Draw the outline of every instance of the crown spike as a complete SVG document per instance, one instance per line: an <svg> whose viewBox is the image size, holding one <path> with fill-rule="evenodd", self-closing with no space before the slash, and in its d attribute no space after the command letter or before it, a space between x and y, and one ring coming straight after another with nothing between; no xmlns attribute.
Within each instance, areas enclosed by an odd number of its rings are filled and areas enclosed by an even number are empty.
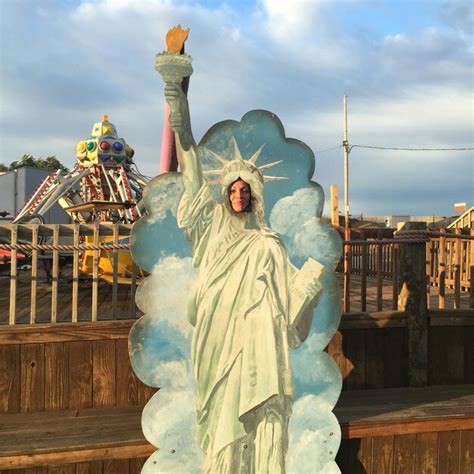
<svg viewBox="0 0 474 474"><path fill-rule="evenodd" d="M265 145L266 144L262 144L258 149L252 156L248 161L253 164L255 164L260 155L262 150Z"/></svg>
<svg viewBox="0 0 474 474"><path fill-rule="evenodd" d="M244 161L234 136L233 138L232 136L232 140L234 152L234 159L236 159L240 161Z"/></svg>
<svg viewBox="0 0 474 474"><path fill-rule="evenodd" d="M207 151L216 159L222 164L224 165L224 166L228 164L230 160L228 160L220 155L219 155L213 151L211 149L207 148Z"/></svg>
<svg viewBox="0 0 474 474"><path fill-rule="evenodd" d="M283 162L283 160L278 160L280 161L277 161L262 165L257 168L261 171L262 171L270 168L279 164Z"/></svg>
<svg viewBox="0 0 474 474"><path fill-rule="evenodd" d="M288 180L288 177L274 176L266 176L264 175L263 177L265 182L279 181L284 180Z"/></svg>

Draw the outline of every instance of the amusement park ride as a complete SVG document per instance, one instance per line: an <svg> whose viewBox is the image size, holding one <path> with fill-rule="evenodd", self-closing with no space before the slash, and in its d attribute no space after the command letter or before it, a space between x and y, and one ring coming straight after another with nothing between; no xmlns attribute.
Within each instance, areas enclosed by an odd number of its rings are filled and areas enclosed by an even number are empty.
<svg viewBox="0 0 474 474"><path fill-rule="evenodd" d="M102 223L114 223L131 224L140 218L145 212L142 199L143 189L150 178L141 174L133 160L134 151L122 138L118 137L115 127L105 114L101 120L93 125L91 135L85 140L79 142L76 147L77 160L73 169L67 173L55 171L42 181L32 196L14 218L13 223L43 223L42 216L57 202L68 214L73 222L79 224ZM123 250L119 251L118 265L119 283L130 283L132 260L130 253ZM112 262L108 251L100 251L99 272L102 279L112 281ZM82 256L81 272L92 273L93 250L86 250ZM112 237L105 236L100 238L100 245L112 245ZM118 239L120 244L128 244L128 235ZM85 245L93 245L93 237L86 237Z"/></svg>

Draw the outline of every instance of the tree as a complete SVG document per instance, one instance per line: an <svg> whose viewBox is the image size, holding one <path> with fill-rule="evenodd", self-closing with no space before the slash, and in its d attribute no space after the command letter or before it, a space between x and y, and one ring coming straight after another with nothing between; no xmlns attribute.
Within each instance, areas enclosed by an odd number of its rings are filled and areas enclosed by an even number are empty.
<svg viewBox="0 0 474 474"><path fill-rule="evenodd" d="M0 171L11 171L23 167L27 166L51 170L56 170L69 171L69 169L62 164L55 156L49 156L45 159L41 158L36 159L32 155L24 154L20 161L14 161L8 166L0 164Z"/></svg>

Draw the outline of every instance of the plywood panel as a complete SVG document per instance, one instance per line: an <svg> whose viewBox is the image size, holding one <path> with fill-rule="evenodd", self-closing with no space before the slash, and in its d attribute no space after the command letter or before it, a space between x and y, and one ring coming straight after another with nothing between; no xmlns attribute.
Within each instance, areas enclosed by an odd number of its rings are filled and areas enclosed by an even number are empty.
<svg viewBox="0 0 474 474"><path fill-rule="evenodd" d="M460 460L460 453L461 437L459 431L447 431L445 432L439 433L438 442L438 472L445 474L456 474L459 472Z"/></svg>
<svg viewBox="0 0 474 474"><path fill-rule="evenodd" d="M84 408L93 406L92 393L92 341L76 341L68 344L69 348L69 408Z"/></svg>
<svg viewBox="0 0 474 474"><path fill-rule="evenodd" d="M21 412L43 411L45 406L44 395L44 371L45 367L44 354L44 344L32 344L21 346L20 352L21 364L21 385L20 408Z"/></svg>
<svg viewBox="0 0 474 474"><path fill-rule="evenodd" d="M111 340L93 341L93 407L104 407L115 406L116 396L116 374L115 341Z"/></svg>
<svg viewBox="0 0 474 474"><path fill-rule="evenodd" d="M47 343L45 346L45 410L66 409L69 405L69 350L65 343Z"/></svg>
<svg viewBox="0 0 474 474"><path fill-rule="evenodd" d="M20 411L20 376L21 372L20 357L20 346L6 346L2 345L0 348L0 413L16 413Z"/></svg>
<svg viewBox="0 0 474 474"><path fill-rule="evenodd" d="M392 474L393 470L393 450L394 436L384 436L382 437L377 437L373 438L373 443L372 450L373 454L372 467L372 472L375 474Z"/></svg>

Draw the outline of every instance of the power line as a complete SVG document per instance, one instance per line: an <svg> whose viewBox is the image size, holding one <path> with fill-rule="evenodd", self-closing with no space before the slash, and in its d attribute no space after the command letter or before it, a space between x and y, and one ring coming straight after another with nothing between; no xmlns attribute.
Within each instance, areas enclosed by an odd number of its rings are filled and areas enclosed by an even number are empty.
<svg viewBox="0 0 474 474"><path fill-rule="evenodd" d="M384 150L407 151L461 151L474 150L474 147L458 148L409 148L389 147L375 146L363 145L359 145L351 145L349 151L356 147L358 148L375 149Z"/></svg>
<svg viewBox="0 0 474 474"><path fill-rule="evenodd" d="M334 150L341 148L342 148L343 145L339 145L331 148L318 151L315 151L315 154L319 154Z"/></svg>

